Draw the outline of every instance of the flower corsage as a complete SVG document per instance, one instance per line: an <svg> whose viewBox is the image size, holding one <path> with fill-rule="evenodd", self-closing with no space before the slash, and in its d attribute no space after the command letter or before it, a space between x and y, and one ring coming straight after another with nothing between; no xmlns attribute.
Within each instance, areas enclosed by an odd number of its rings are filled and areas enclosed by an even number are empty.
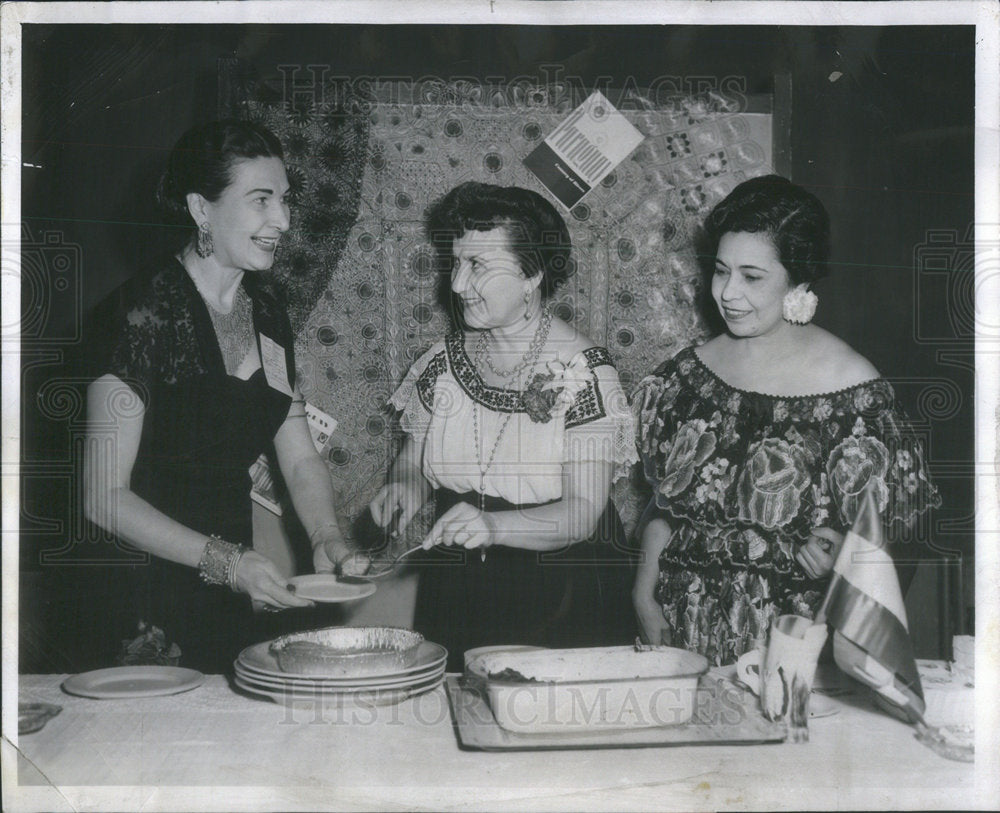
<svg viewBox="0 0 1000 813"><path fill-rule="evenodd" d="M592 382L594 375L583 355L579 354L568 364L558 361L548 362L546 366L548 373L537 373L527 387L522 396L524 408L533 422L545 423L564 414L573 403L577 395Z"/></svg>

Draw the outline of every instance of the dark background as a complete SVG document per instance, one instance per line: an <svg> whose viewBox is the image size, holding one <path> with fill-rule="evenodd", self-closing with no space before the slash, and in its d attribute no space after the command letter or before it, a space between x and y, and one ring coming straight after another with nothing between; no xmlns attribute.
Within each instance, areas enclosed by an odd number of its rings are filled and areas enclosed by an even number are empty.
<svg viewBox="0 0 1000 813"><path fill-rule="evenodd" d="M556 65L591 88L600 77L644 87L660 76L679 77L694 89L701 78L744 77L747 93L770 92L776 75L790 75L790 177L814 191L828 207L834 227L832 276L817 289L821 300L817 321L867 356L889 380L925 437L927 455L945 504L921 532L922 543L901 549L902 558L942 560L946 551L962 552L964 564L922 565L906 598L918 657L948 657L951 633L973 629L973 356L971 227L974 219L974 29L970 27L627 27L325 26L25 26L23 30L22 230L24 319L22 365L21 672L63 672L87 668L96 650L116 644L113 631L101 629L93 609L104 586L98 544L78 517L73 445L83 425L82 404L59 385L74 373L81 315L142 265L163 242L151 195L167 152L181 132L219 110L219 69L235 58L260 86L282 92L282 65L328 65L328 75L544 80L543 65Z"/></svg>

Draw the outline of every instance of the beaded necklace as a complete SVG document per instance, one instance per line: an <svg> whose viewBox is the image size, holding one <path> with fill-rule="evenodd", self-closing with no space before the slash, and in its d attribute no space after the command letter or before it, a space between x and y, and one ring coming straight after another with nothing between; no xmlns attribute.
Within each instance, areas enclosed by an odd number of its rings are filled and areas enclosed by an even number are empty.
<svg viewBox="0 0 1000 813"><path fill-rule="evenodd" d="M499 378L508 379L518 377L525 368L534 364L547 338L552 320L552 312L546 307L542 312L539 324L526 352L517 365L508 371L495 368L486 349L488 331L482 331L477 342L474 358L475 364L478 370L482 372L484 360L488 369Z"/></svg>
<svg viewBox="0 0 1000 813"><path fill-rule="evenodd" d="M479 507L481 511L485 511L485 489L486 477L493 463L500 444L515 411L508 412L503 421L488 457L484 465L480 441L479 412L481 405L477 402L473 402L473 418L474 440L478 468L480 472ZM530 372L536 363L547 340L552 321L551 310L545 309L530 345L520 363L511 374L516 389L523 395L520 384L525 372ZM474 360L476 367L480 369L486 346L484 330L477 344ZM485 560L485 548L480 553Z"/></svg>
<svg viewBox="0 0 1000 813"><path fill-rule="evenodd" d="M482 358L490 371L496 376L502 379L509 379L515 376L522 368L525 362L525 356L513 368L506 370L494 366L492 359L492 354L488 352L482 352ZM484 331L477 345L477 362L478 364L480 351L484 349L486 344L485 338L486 332ZM532 349L529 347L529 354Z"/></svg>

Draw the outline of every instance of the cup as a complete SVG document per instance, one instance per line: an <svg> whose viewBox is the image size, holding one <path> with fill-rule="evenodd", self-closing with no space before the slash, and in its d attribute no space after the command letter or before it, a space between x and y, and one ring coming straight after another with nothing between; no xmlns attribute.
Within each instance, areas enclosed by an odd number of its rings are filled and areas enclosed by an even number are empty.
<svg viewBox="0 0 1000 813"><path fill-rule="evenodd" d="M817 624L811 619L794 615L785 615L777 617L772 624L765 653L758 649L749 651L739 658L736 667L738 679L760 697L764 716L771 721L788 720L791 739L796 742L808 741L809 698L817 661L827 635L826 624Z"/></svg>

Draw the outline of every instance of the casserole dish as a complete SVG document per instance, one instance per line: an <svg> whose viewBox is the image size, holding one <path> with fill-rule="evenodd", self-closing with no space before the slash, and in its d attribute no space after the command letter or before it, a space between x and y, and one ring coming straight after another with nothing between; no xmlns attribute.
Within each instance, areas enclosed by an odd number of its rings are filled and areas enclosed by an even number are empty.
<svg viewBox="0 0 1000 813"><path fill-rule="evenodd" d="M498 725L510 731L524 733L575 732L680 725L689 721L693 714L699 679L708 669L708 660L699 654L671 647L656 647L640 650L630 646L497 652L480 656L477 660L478 671L485 676L485 692Z"/></svg>

